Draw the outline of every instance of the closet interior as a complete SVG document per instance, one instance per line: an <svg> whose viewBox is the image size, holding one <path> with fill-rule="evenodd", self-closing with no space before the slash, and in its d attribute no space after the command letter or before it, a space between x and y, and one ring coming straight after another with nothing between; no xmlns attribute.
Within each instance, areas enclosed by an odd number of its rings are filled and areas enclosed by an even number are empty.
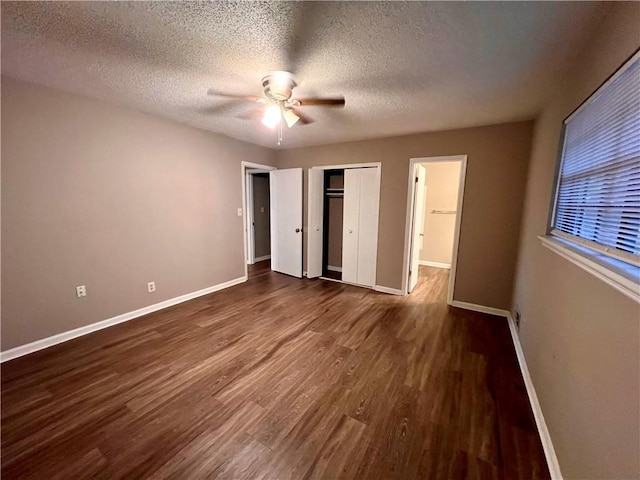
<svg viewBox="0 0 640 480"><path fill-rule="evenodd" d="M325 170L324 175L324 227L322 275L327 278L338 280L342 280L343 228L344 198L344 169L339 170Z"/></svg>

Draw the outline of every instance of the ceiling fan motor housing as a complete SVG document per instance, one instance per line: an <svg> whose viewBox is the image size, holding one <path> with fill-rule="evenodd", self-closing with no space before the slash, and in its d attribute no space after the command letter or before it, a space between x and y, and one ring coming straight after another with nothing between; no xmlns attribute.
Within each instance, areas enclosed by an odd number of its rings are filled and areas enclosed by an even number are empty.
<svg viewBox="0 0 640 480"><path fill-rule="evenodd" d="M265 94L268 98L276 102L288 101L291 97L293 88L297 85L291 73L282 71L274 72L262 79L262 83Z"/></svg>

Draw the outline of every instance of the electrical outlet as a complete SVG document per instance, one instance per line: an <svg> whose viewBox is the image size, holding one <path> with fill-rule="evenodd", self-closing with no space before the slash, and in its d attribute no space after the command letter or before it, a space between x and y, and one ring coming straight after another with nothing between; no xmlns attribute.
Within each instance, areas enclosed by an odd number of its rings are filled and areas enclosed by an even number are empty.
<svg viewBox="0 0 640 480"><path fill-rule="evenodd" d="M261 214L262 213L266 212L265 211L265 208L264 207L260 207Z"/></svg>
<svg viewBox="0 0 640 480"><path fill-rule="evenodd" d="M76 287L76 294L78 298L85 297L86 297L87 293L86 290L86 286L82 285Z"/></svg>
<svg viewBox="0 0 640 480"><path fill-rule="evenodd" d="M154 292L156 291L156 287L155 282L148 282L148 291L149 293Z"/></svg>
<svg viewBox="0 0 640 480"><path fill-rule="evenodd" d="M242 215L242 208L238 208L237 210L237 214L240 218Z"/></svg>

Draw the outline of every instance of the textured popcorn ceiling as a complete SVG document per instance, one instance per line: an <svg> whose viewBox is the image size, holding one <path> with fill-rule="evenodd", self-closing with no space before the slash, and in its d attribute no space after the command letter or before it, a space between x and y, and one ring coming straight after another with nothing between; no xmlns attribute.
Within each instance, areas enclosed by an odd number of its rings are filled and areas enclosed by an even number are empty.
<svg viewBox="0 0 640 480"><path fill-rule="evenodd" d="M607 8L601 3L543 2L462 3L286 2L235 3L163 2L2 2L2 74L112 102L262 145L275 147L275 134L258 122L235 118L253 106L205 95L208 88L237 93L261 95L260 79L271 70L292 70L299 82L295 95L344 95L347 103L343 110L307 106L305 110L317 123L285 131L283 148L504 122L533 117L569 62L576 55Z"/></svg>

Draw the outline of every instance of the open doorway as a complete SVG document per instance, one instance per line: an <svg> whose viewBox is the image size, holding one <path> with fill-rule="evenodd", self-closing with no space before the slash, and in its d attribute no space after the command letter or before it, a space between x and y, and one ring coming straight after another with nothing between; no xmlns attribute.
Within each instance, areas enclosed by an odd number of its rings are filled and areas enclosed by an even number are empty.
<svg viewBox="0 0 640 480"><path fill-rule="evenodd" d="M455 284L455 276L461 215L464 193L464 181L466 170L466 156L449 156L411 159L410 166L404 270L403 293L410 294L417 286L421 276L435 269L449 269L449 273L447 302L451 305Z"/></svg>
<svg viewBox="0 0 640 480"><path fill-rule="evenodd" d="M248 266L262 263L267 264L271 257L270 232L271 213L270 208L270 184L269 171L275 170L275 167L246 162L242 162L243 194L243 207L245 231L244 239L245 249L245 271L247 276L257 268L253 267L250 271Z"/></svg>
<svg viewBox="0 0 640 480"><path fill-rule="evenodd" d="M248 256L247 263L252 264L264 261L269 260L271 256L270 237L270 185L269 174L265 172L252 170L247 170L247 215L248 247Z"/></svg>

